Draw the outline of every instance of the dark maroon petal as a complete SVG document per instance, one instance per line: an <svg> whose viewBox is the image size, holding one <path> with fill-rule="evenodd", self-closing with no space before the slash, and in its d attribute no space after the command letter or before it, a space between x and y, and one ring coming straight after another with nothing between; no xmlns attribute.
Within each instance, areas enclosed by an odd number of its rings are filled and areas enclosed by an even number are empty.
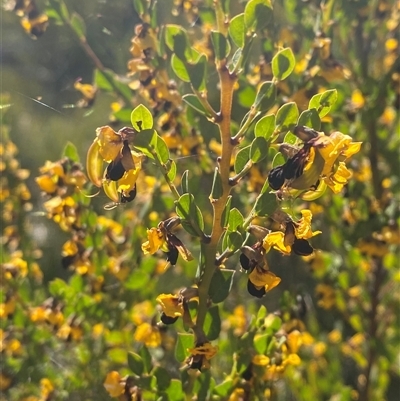
<svg viewBox="0 0 400 401"><path fill-rule="evenodd" d="M247 287L249 294L258 298L262 298L265 294L266 292L264 287L260 288L262 289L257 289L254 285L250 280L248 280Z"/></svg>
<svg viewBox="0 0 400 401"><path fill-rule="evenodd" d="M120 202L123 203L127 203L133 201L135 199L137 192L136 187L136 183L134 187L129 193L129 196L124 196L122 193Z"/></svg>
<svg viewBox="0 0 400 401"><path fill-rule="evenodd" d="M284 172L284 165L273 168L269 173L268 176L268 182L270 186L273 190L279 190L283 185L285 181Z"/></svg>
<svg viewBox="0 0 400 401"><path fill-rule="evenodd" d="M307 256L312 254L314 250L307 240L303 239L298 239L296 238L292 246L292 251L296 254L302 256Z"/></svg>
<svg viewBox="0 0 400 401"><path fill-rule="evenodd" d="M107 167L106 174L106 179L112 180L113 181L117 181L122 178L126 170L125 169L120 159L112 161Z"/></svg>
<svg viewBox="0 0 400 401"><path fill-rule="evenodd" d="M167 325L169 325L175 323L178 319L178 317L172 317L168 316L164 313L162 313L160 318L161 322Z"/></svg>

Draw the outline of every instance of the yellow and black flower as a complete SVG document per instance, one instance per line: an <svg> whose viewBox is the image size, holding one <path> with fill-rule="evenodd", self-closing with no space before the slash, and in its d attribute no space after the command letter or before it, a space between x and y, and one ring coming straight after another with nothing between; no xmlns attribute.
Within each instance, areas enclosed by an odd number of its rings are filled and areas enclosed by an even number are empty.
<svg viewBox="0 0 400 401"><path fill-rule="evenodd" d="M175 323L178 319L178 318L183 316L184 312L184 297L181 295L164 294L160 294L155 300L160 304L162 308L161 321L167 325Z"/></svg>
<svg viewBox="0 0 400 401"><path fill-rule="evenodd" d="M181 240L171 233L171 230L180 224L180 218L174 217L161 222L157 226L147 230L147 234L148 240L142 244L142 249L145 255L155 253L160 249L167 254L167 261L172 265L176 264L178 256L179 254L186 261L192 260L193 258L190 252L181 241Z"/></svg>
<svg viewBox="0 0 400 401"><path fill-rule="evenodd" d="M117 204L130 202L135 199L137 191L136 183L141 167L142 155L132 150L129 145L137 133L131 128L125 127L116 132L109 125L96 129L96 138L89 149L87 157L87 171L89 179L95 186L99 187L103 186L104 191L108 197ZM108 164L103 174L103 162L109 163Z"/></svg>
<svg viewBox="0 0 400 401"><path fill-rule="evenodd" d="M241 249L240 263L242 268L249 271L248 276L247 288L250 295L260 298L264 296L269 291L276 287L280 283L281 279L271 272L268 265L265 254L265 250L262 245L262 241L258 241L253 247L243 246Z"/></svg>
<svg viewBox="0 0 400 401"><path fill-rule="evenodd" d="M210 366L209 360L215 356L218 351L218 348L214 346L209 342L197 342L195 348L188 349L190 355L186 361L187 366L191 369L196 369L200 371L204 369L208 369Z"/></svg>
<svg viewBox="0 0 400 401"><path fill-rule="evenodd" d="M307 240L321 233L321 231L312 231L311 226L312 215L310 210L305 209L301 211L302 217L298 222L293 221L287 214L283 223L284 231L276 231L268 233L263 240L263 247L268 252L272 247L285 255L291 254L292 252L298 255L305 256L311 255L314 250Z"/></svg>
<svg viewBox="0 0 400 401"><path fill-rule="evenodd" d="M290 156L285 164L273 168L268 175L268 180L270 187L274 190L288 189L301 190L315 190L322 180L325 185L329 186L334 193L339 193L351 177L352 173L347 168L344 161L359 151L361 146L361 142L352 142L352 138L337 131L328 136L323 133L304 126L296 126L293 133L304 142L303 147L298 150L295 154Z"/></svg>

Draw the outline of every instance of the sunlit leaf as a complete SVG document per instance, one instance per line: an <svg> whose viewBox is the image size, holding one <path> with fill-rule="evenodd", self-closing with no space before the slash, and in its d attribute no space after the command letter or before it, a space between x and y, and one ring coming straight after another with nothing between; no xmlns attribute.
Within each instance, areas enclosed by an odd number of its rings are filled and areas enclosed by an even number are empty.
<svg viewBox="0 0 400 401"><path fill-rule="evenodd" d="M290 75L294 68L295 64L295 58L291 49L289 48L285 48L277 53L272 60L272 71L275 78L279 80L284 80Z"/></svg>

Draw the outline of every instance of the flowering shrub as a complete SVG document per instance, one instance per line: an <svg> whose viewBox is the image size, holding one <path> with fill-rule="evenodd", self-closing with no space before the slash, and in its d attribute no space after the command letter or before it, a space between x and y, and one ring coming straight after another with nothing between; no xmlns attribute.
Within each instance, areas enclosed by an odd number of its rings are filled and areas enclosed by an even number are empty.
<svg viewBox="0 0 400 401"><path fill-rule="evenodd" d="M0 322L1 350L4 362L0 378L1 399L33 401L81 399L158 400L361 400L391 399L400 376L396 366L399 356L398 285L399 205L398 158L399 138L394 135L398 103L399 60L395 32L400 20L398 3L381 0L372 4L334 0L319 4L309 2L257 0L241 1L133 1L138 20L132 38L125 78L106 68L88 44L84 19L62 0L50 0L43 14L32 0L7 4L20 18L26 33L38 38L53 21L70 28L95 66L92 84L77 81L72 85L82 96L75 107L95 108L98 97L107 92L115 97L101 127L94 127L88 150L69 142L59 160L45 161L34 181L44 197L42 212L58 226L66 239L60 251L60 263L68 272L68 279L43 280L41 254L32 237L29 215L33 207L27 181L30 172L21 168L6 118L0 151L2 220L2 245ZM343 63L335 58L332 42L340 43ZM79 151L86 153L86 160L80 161Z"/></svg>

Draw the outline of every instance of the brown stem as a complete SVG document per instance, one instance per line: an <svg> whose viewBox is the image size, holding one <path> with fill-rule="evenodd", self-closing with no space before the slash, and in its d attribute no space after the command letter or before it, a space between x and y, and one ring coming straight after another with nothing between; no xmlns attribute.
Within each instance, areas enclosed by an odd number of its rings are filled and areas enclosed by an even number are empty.
<svg viewBox="0 0 400 401"><path fill-rule="evenodd" d="M218 243L224 230L222 223L222 216L231 188L229 183L230 167L230 161L234 146L231 144L231 129L230 131L233 90L237 77L234 75L230 74L225 62L221 62L218 69L221 90L220 95L220 109L218 123L220 134L222 147L221 156L219 160L219 169L222 181L222 194L220 198L213 201L212 205L213 209L213 224L209 244L202 244L202 250L204 257L204 273L199 284L199 304L196 325L203 327L204 322L208 306L208 295L209 289L216 266L216 256Z"/></svg>

